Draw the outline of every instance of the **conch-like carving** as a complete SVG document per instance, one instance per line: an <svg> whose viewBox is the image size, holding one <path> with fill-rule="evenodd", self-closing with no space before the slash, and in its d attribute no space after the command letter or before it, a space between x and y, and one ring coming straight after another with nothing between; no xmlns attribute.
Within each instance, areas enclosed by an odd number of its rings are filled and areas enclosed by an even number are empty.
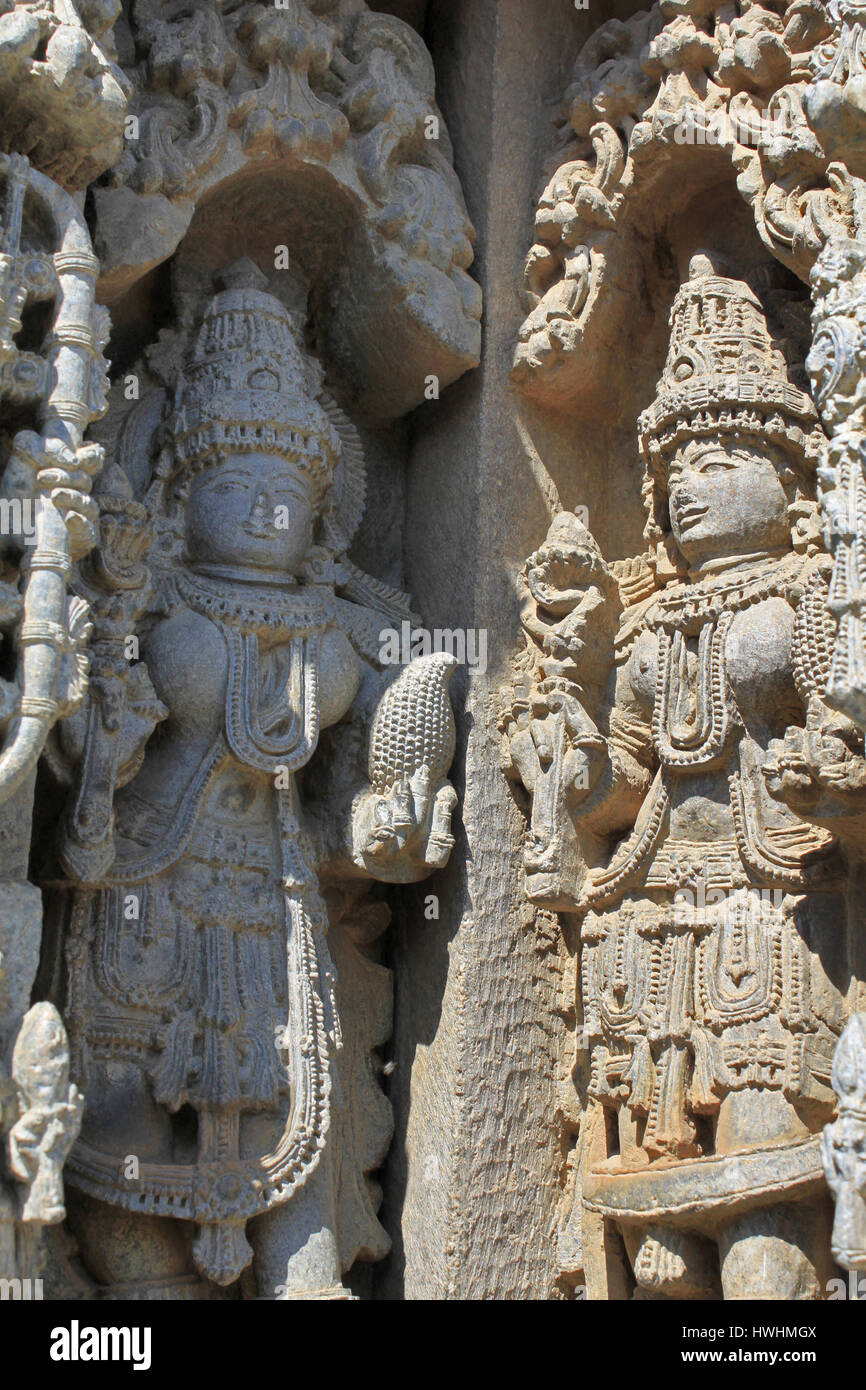
<svg viewBox="0 0 866 1390"><path fill-rule="evenodd" d="M579 518L563 513L523 572L522 622L528 639L505 720L508 771L531 792L531 814L524 859L529 897L578 919L581 939L575 991L578 1039L575 1069L581 1100L573 1202L562 1236L569 1277L584 1278L591 1298L822 1298L832 1269L820 1135L832 1114L831 1059L846 1013L848 940L863 924L849 919L843 888L845 854L856 845L866 801L863 733L823 702L833 633L826 606L830 560L823 548L813 481L824 443L814 403L790 375L783 346L755 292L700 253L674 300L668 355L654 401L639 418L649 549L635 560L607 563ZM630 1276L617 1275L614 1230L628 1253ZM793 1202L812 1216L790 1225ZM770 67L780 52L770 43L762 50Z"/></svg>
<svg viewBox="0 0 866 1390"><path fill-rule="evenodd" d="M129 412L100 495L103 546L79 576L94 615L93 676L86 704L62 726L52 749L53 766L73 784L58 853L72 889L66 945L73 1074L87 1097L81 1134L67 1165L72 1223L86 1267L98 1272L105 1296L206 1297L221 1285L264 1298L347 1298L342 1276L361 1250L371 1259L388 1248L365 1174L381 1160L390 1128L384 1098L370 1082L371 1055L388 1033L388 976L364 953L371 939L360 894L364 880L415 881L446 861L452 844L447 822L456 797L445 777L455 744L446 659L416 661L389 684L370 640L388 618L376 600L406 617L406 597L372 580L345 558L364 499L363 459L356 431L323 389L318 365L300 345L298 327L250 261L227 270L190 343L171 398L146 396ZM105 1232L136 1226L133 1265L106 1257ZM195 1223L193 1246L178 1258L179 1223Z"/></svg>

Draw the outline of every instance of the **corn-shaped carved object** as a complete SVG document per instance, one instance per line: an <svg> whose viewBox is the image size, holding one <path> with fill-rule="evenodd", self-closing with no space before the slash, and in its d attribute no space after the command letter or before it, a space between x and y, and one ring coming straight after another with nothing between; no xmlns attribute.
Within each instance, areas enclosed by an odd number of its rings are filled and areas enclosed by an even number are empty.
<svg viewBox="0 0 866 1390"><path fill-rule="evenodd" d="M454 755L456 740L455 724L448 691L451 675L459 662L448 652L437 652L413 660L386 690L376 710L370 732L368 771L373 792L386 795L397 782L409 780L425 765L433 787L445 777Z"/></svg>

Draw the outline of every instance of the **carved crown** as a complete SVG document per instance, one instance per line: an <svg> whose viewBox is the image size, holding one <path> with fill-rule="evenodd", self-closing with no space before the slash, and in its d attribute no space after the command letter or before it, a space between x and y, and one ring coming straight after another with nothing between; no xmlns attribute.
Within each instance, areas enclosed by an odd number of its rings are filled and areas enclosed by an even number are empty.
<svg viewBox="0 0 866 1390"><path fill-rule="evenodd" d="M821 440L817 411L811 399L790 381L784 355L770 333L761 303L745 282L717 274L708 255L698 254L691 259L689 278L678 291L670 315L671 332L669 350L654 402L638 419L638 433L643 454L651 466L658 469L679 444L699 437L738 434L761 437L778 445L801 462L815 465Z"/></svg>
<svg viewBox="0 0 866 1390"><path fill-rule="evenodd" d="M284 456L311 476L315 499L318 504L330 486L342 446L334 426L310 384L301 347L297 343L289 313L280 302L264 290L246 288L221 291L210 302L178 385L171 427L175 471L196 471L240 452L263 452Z"/></svg>

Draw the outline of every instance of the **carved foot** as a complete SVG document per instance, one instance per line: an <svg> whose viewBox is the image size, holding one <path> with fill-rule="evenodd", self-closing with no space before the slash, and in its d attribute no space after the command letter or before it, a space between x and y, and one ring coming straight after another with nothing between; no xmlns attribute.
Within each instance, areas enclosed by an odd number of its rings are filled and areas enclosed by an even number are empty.
<svg viewBox="0 0 866 1390"><path fill-rule="evenodd" d="M721 1294L714 1248L710 1242L691 1233L655 1226L645 1232L634 1259L634 1272L638 1290L635 1297L650 1296L695 1300L718 1299Z"/></svg>

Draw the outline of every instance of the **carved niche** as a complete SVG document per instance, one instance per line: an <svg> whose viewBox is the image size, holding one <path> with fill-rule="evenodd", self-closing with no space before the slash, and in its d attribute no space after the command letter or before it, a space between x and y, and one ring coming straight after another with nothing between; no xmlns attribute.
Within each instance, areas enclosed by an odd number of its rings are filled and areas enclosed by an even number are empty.
<svg viewBox="0 0 866 1390"><path fill-rule="evenodd" d="M367 948L388 920L384 905L364 902L363 881L413 882L448 860L454 791L444 778L454 752L454 724L446 690L455 661L440 654L414 661L396 676L380 667L378 633L390 621L412 617L406 597L369 578L344 558L365 504L364 460L356 431L327 391L287 309L248 260L227 270L179 364L173 392L146 396L127 414L112 463L99 483L103 542L79 580L94 617L90 695L58 732L51 755L56 773L72 787L57 854L70 888L57 893L68 983L65 997L75 1080L86 1097L81 1133L66 1166L71 1222L83 1263L108 1297L208 1297L221 1288L262 1298L346 1298L342 1270L387 1248L366 1174L380 1164L389 1138L389 1111L375 1084L375 1053L388 1034L389 978Z"/></svg>
<svg viewBox="0 0 866 1390"><path fill-rule="evenodd" d="M395 418L422 400L425 378L435 374L443 387L477 361L480 344L480 294L470 275L473 234L454 169L446 126L436 106L433 64L419 35L401 21L348 0L294 0L282 6L215 0L168 8L155 0L135 0L118 29L120 49L129 55L131 133L121 156L94 192L95 236L107 302L112 302L174 253L184 237L224 239L238 219L250 235L258 222L264 231L257 254L272 259L275 241L286 244L329 303L319 322L320 353L358 411L379 419ZM230 260L230 240L215 265Z"/></svg>
<svg viewBox="0 0 866 1390"><path fill-rule="evenodd" d="M855 891L863 863L864 728L862 387L863 11L859 3L661 4L599 27L582 49L564 104L561 142L538 210L514 370L515 385L540 410L606 425L638 406L647 552L607 562L580 518L563 512L523 573L521 615L527 642L504 725L510 739L506 765L532 795L525 863L529 896L558 910L575 939L575 1097L565 1119L575 1145L560 1250L565 1285L585 1280L591 1297L825 1297L833 1261L862 1266L862 1177L857 1167L862 1061L862 915ZM665 367L649 409L611 368L609 344L618 337L639 362L641 334L651 347L667 293L673 300ZM780 265L812 288L812 341L805 342L805 298ZM824 1173L838 1204L832 1250ZM756 1249L769 1234L777 1256L761 1264ZM763 255L737 209L749 208Z"/></svg>
<svg viewBox="0 0 866 1390"><path fill-rule="evenodd" d="M367 459L374 454L370 510L383 530L400 531L400 495L388 480L399 417L478 361L480 294L470 275L473 241L425 47L410 27L352 0L263 3L30 0L0 7L0 187L0 378L3 505L20 524L3 527L2 625L7 651L1 688L0 831L7 852L0 898L0 1277L43 1278L50 1299L350 1299L365 1282L356 1267L387 1252L375 1176L390 1143L391 1115L381 1085L381 1051L390 1034L391 980L378 947L390 910L369 885L414 883L449 860L455 730L448 690L455 662L441 653L395 668L382 658L381 630L419 619L402 589L372 576L356 555L376 550L374 520L352 559L367 500ZM42 1250L37 1232L66 1221ZM40 867L40 889L26 881L29 861ZM36 832L30 814L38 765Z"/></svg>

